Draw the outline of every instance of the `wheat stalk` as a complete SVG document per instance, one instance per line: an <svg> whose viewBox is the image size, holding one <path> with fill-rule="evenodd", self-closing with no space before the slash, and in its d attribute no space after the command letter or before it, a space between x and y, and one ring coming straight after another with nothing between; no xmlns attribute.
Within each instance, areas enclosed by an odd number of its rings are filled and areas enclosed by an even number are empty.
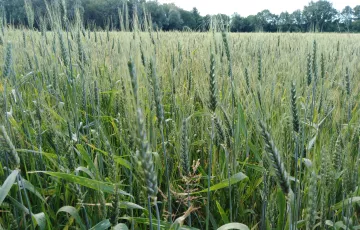
<svg viewBox="0 0 360 230"><path fill-rule="evenodd" d="M210 76L209 74L210 80L210 90L209 109L213 112L215 112L217 105L216 85L215 68L215 59L214 54L211 54L210 61Z"/></svg>
<svg viewBox="0 0 360 230"><path fill-rule="evenodd" d="M5 62L3 72L3 77L5 78L10 76L12 65L13 58L12 57L12 44L9 42L6 47L6 51Z"/></svg>
<svg viewBox="0 0 360 230"><path fill-rule="evenodd" d="M312 55L308 54L307 59L307 85L309 86L311 84L312 80L312 69L311 62L312 64L311 56Z"/></svg>
<svg viewBox="0 0 360 230"><path fill-rule="evenodd" d="M316 218L316 200L317 200L316 177L317 177L315 173L313 172L312 171L310 178L310 183L309 188L307 209L306 224L306 230L313 230L315 224Z"/></svg>
<svg viewBox="0 0 360 230"><path fill-rule="evenodd" d="M279 152L278 151L269 133L267 130L265 123L261 121L260 124L262 134L265 144L265 149L268 154L272 162L272 165L275 171L277 179L277 181L284 194L288 195L289 194L291 189L290 190L289 178L286 171Z"/></svg>
<svg viewBox="0 0 360 230"><path fill-rule="evenodd" d="M10 151L10 158L14 165L18 168L20 165L20 159L17 152L15 147L12 142L6 131L5 126L1 125L0 128L1 132L5 142L7 145Z"/></svg>
<svg viewBox="0 0 360 230"><path fill-rule="evenodd" d="M291 86L291 106L293 118L293 128L296 133L299 133L300 128L298 112L297 107L296 98L297 100L296 93L296 86L294 82L293 82Z"/></svg>

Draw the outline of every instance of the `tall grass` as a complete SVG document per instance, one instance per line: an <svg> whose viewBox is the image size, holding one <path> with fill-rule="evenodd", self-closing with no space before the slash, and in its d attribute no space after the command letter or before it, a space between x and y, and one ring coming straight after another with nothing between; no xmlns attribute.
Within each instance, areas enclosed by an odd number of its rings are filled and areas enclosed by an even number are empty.
<svg viewBox="0 0 360 230"><path fill-rule="evenodd" d="M210 33L152 31L150 16L144 16L146 24L142 25L136 15L129 15L130 10L125 7L118 12L121 23L121 32L113 31L109 23L106 31L95 31L83 23L79 15L72 21L67 16L63 0L59 3L47 3L47 17L42 18L41 32L33 29L33 21L41 20L34 12L30 1L26 1L28 25L18 30L8 23L3 27L0 46L1 55L0 104L0 229L280 229L358 229L359 175L359 122L360 36L355 34L229 34L213 20ZM135 25L130 25L128 17L134 17Z"/></svg>

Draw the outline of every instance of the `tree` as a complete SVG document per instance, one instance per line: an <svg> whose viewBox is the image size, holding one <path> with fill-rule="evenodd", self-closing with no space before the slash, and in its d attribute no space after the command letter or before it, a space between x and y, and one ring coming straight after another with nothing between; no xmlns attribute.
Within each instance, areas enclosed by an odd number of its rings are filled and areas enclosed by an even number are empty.
<svg viewBox="0 0 360 230"><path fill-rule="evenodd" d="M360 5L358 5L354 7L353 11L354 15L354 19L359 20L360 20Z"/></svg>
<svg viewBox="0 0 360 230"><path fill-rule="evenodd" d="M101 27L101 28L105 28L110 23L110 19L115 20L118 22L118 8L123 8L123 3L118 1L119 0L104 0L100 1L90 0L82 0L82 5L84 9L84 23L88 24L92 22ZM129 10L129 17L131 17L133 7L128 6ZM128 5L131 2L127 2Z"/></svg>
<svg viewBox="0 0 360 230"><path fill-rule="evenodd" d="M151 15L153 26L156 30L156 28L161 29L168 26L168 21L163 5L161 5L156 1L150 1L146 2L146 8L147 10Z"/></svg>
<svg viewBox="0 0 360 230"><path fill-rule="evenodd" d="M295 11L291 14L292 24L295 31L304 31L304 27L305 23L304 17L301 11L302 10L297 10Z"/></svg>
<svg viewBox="0 0 360 230"><path fill-rule="evenodd" d="M276 32L277 28L276 29L277 17L276 15L271 13L270 11L266 9L260 12L256 15L256 21L257 27L259 31L272 32Z"/></svg>
<svg viewBox="0 0 360 230"><path fill-rule="evenodd" d="M210 29L211 19L212 21L211 17L212 16L208 14L202 19L203 21L203 22L201 26L201 31L209 31Z"/></svg>
<svg viewBox="0 0 360 230"><path fill-rule="evenodd" d="M235 32L246 32L263 31L267 32L286 31L295 31L299 32L312 31L340 32L349 31L360 32L360 5L353 7L347 6L340 12L336 11L328 0L316 0L312 1L302 10L297 10L292 13L282 12L279 16L271 13L269 10L264 10L254 15L243 17L236 13L230 16L223 14L201 16L197 8L188 11L180 8L173 4L162 4L155 0L65 0L66 6L60 13L72 22L77 21L80 17L83 23L91 29L100 28L104 29L110 26L112 29L121 27L120 22L122 20L123 29L127 28L131 29L133 23L135 11L139 25L148 26L144 21L150 19L154 28L165 30L181 30L185 27L193 30L204 31L208 31L211 23L219 30L229 30ZM0 10L5 9L4 14L7 22L11 23L15 26L24 25L28 25L26 11L24 5L24 0L0 0ZM34 14L34 28L38 29L42 29L47 27L52 28L54 23L49 26L47 11L44 0L27 0L32 6ZM46 0L52 10L58 11L61 0Z"/></svg>
<svg viewBox="0 0 360 230"><path fill-rule="evenodd" d="M287 12L282 12L279 16L277 23L278 27L279 27L280 31L291 31L292 27L292 19L291 14L290 14Z"/></svg>
<svg viewBox="0 0 360 230"><path fill-rule="evenodd" d="M357 20L353 22L352 25L352 31L355 32L360 32L360 20Z"/></svg>
<svg viewBox="0 0 360 230"><path fill-rule="evenodd" d="M350 6L346 6L342 11L341 14L341 22L344 23L348 32L350 31L350 28L353 18L354 11L353 10Z"/></svg>
<svg viewBox="0 0 360 230"><path fill-rule="evenodd" d="M234 13L231 18L230 29L231 32L241 32L243 28L244 23L242 18L238 13Z"/></svg>
<svg viewBox="0 0 360 230"><path fill-rule="evenodd" d="M309 30L312 31L323 31L323 29L326 23L331 23L335 16L336 16L337 12L333 7L331 3L325 0L320 0L316 2L311 1L308 6L305 6L303 12L304 17Z"/></svg>
<svg viewBox="0 0 360 230"><path fill-rule="evenodd" d="M183 21L183 25L181 26L186 27L187 27L191 29L191 30L195 30L196 28L196 23L192 13L189 11L185 11L187 10L180 9L180 12L179 10L181 17L181 18Z"/></svg>
<svg viewBox="0 0 360 230"><path fill-rule="evenodd" d="M15 24L21 24L25 25L26 19L26 15L24 5L24 0L14 0L10 1L4 1L3 4L6 14L6 18L8 22L12 22Z"/></svg>
<svg viewBox="0 0 360 230"><path fill-rule="evenodd" d="M195 28L193 29L198 30L202 27L203 21L203 19L200 14L196 7L194 7L191 12L193 16L194 22L195 20Z"/></svg>
<svg viewBox="0 0 360 230"><path fill-rule="evenodd" d="M172 9L169 11L168 22L168 30L180 30L182 28L183 22L182 18L181 17L180 12L176 9Z"/></svg>

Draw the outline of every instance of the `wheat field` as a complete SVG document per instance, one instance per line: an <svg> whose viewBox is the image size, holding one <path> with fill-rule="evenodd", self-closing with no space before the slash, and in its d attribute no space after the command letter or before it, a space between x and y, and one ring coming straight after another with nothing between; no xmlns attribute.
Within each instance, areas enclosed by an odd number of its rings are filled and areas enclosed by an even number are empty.
<svg viewBox="0 0 360 230"><path fill-rule="evenodd" d="M359 99L360 68L360 34L325 34L267 33L234 34L214 29L206 33L149 31L145 32L89 31L75 24L66 30L40 31L2 26L0 45L1 78L0 83L0 145L0 229L251 229L359 229L360 194L359 187L360 136Z"/></svg>

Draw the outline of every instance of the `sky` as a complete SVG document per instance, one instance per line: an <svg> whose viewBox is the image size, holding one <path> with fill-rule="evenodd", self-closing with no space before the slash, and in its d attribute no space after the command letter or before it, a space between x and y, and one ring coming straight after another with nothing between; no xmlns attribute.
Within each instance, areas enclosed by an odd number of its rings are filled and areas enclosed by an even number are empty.
<svg viewBox="0 0 360 230"><path fill-rule="evenodd" d="M207 14L216 14L220 13L224 14L231 15L236 12L243 16L253 15L265 9L269 9L271 13L279 14L282 12L287 11L290 13L298 9L301 9L311 1L308 0L157 0L161 3L174 3L178 6L186 10L191 10L194 6L198 9L201 15L203 16ZM352 7L352 8L360 4L360 0L330 0L334 8L341 11L344 7L348 5Z"/></svg>

